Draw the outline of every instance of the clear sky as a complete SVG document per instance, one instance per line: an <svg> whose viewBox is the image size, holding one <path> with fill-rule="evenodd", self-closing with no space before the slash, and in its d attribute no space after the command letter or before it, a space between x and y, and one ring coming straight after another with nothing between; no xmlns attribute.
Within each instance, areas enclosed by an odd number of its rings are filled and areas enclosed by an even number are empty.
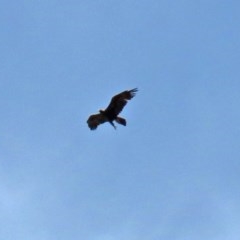
<svg viewBox="0 0 240 240"><path fill-rule="evenodd" d="M114 1L106 0L11 0L0 0L0 117L0 235L3 240L209 240L237 240L240 235L240 24L240 2L236 0L129 0ZM127 119L127 127L118 125L116 131L107 122L95 131L90 131L86 123L88 116L107 106L112 96L124 90L139 87L139 91L120 115Z"/></svg>

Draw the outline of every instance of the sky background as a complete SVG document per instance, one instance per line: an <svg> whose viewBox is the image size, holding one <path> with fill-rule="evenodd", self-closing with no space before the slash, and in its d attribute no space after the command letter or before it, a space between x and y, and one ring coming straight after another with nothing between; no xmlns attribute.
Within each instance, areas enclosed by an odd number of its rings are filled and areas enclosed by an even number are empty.
<svg viewBox="0 0 240 240"><path fill-rule="evenodd" d="M119 1L107 0L27 0L0 0L0 117L0 235L3 240L158 240L238 240L240 235L240 72L240 2L236 0L123 0ZM108 124L101 125L96 131L90 131L86 123L88 116L107 106L112 96L124 90L139 87L139 91L120 115L127 119L127 127L118 125L116 131Z"/></svg>

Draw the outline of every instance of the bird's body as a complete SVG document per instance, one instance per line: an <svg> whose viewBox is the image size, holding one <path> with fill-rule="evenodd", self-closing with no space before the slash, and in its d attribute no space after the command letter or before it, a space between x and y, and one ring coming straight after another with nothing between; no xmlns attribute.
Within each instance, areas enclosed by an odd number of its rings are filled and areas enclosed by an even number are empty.
<svg viewBox="0 0 240 240"><path fill-rule="evenodd" d="M116 95L112 98L110 103L108 107L104 110L100 110L98 114L91 115L88 119L87 121L88 125L91 130L95 130L98 126L99 125L103 123L108 122L116 129L116 125L115 127L114 122L115 121L119 124L126 126L126 121L125 119L118 116L118 114L122 111L124 107L127 103L127 101L133 98L138 90L139 89L135 88L131 90L127 90Z"/></svg>

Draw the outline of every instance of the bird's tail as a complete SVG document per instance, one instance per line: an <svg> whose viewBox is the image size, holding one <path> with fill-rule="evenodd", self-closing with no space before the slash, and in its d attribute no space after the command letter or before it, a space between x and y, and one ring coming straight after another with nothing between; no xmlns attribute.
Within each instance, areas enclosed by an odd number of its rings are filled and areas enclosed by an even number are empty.
<svg viewBox="0 0 240 240"><path fill-rule="evenodd" d="M126 126L126 120L124 118L118 117L115 119L117 123L122 125L125 126Z"/></svg>

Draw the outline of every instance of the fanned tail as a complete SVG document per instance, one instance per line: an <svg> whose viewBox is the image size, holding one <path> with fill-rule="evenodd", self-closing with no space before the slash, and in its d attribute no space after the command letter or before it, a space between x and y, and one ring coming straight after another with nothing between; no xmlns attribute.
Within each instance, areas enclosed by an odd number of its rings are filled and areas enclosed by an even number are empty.
<svg viewBox="0 0 240 240"><path fill-rule="evenodd" d="M115 119L117 123L122 125L125 126L126 126L126 120L124 118L118 117Z"/></svg>

